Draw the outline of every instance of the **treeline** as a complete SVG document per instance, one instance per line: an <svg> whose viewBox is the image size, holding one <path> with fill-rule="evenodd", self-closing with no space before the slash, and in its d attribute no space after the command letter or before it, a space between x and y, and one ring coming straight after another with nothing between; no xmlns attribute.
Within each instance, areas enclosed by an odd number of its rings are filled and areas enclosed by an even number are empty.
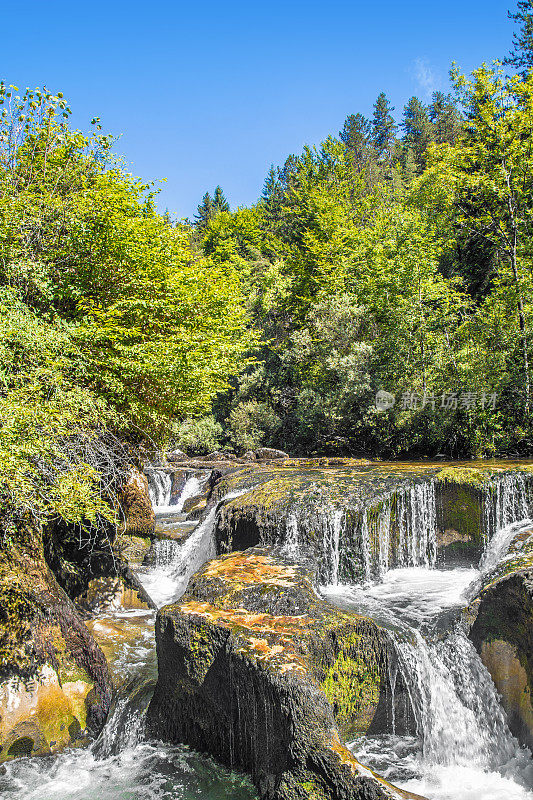
<svg viewBox="0 0 533 800"><path fill-rule="evenodd" d="M88 135L69 127L70 110L62 96L38 89L24 93L0 83L0 500L4 535L6 513L14 512L89 526L113 520L118 507L116 489L141 449L179 445L195 453L228 446L240 452L261 445L277 446L295 453L382 456L531 454L531 375L533 168L532 6L524 1L515 13L518 29L506 66L480 67L471 79L452 73L453 95L435 93L428 106L411 97L398 126L385 93L377 98L372 119L350 114L339 134L269 170L262 195L252 207L231 211L220 186L203 197L195 221L175 223L155 209L155 189L129 174L112 153L113 140L102 133L97 119Z"/></svg>
<svg viewBox="0 0 533 800"><path fill-rule="evenodd" d="M232 264L246 288L247 309L262 342L253 362L216 401L211 416L183 425L178 442L201 450L229 444L240 450L268 444L299 454L327 453L389 457L444 454L465 457L532 453L531 368L533 161L532 5L524 2L513 17L519 24L512 52L504 65L483 66L469 79L452 70L452 94L435 93L427 106L414 96L406 105L398 126L385 93L378 95L371 120L358 113L348 116L339 135L289 158L282 167L270 169L261 199L253 206L232 212L219 206L223 194L218 186L219 209L201 203L195 225L200 251L218 265Z"/></svg>

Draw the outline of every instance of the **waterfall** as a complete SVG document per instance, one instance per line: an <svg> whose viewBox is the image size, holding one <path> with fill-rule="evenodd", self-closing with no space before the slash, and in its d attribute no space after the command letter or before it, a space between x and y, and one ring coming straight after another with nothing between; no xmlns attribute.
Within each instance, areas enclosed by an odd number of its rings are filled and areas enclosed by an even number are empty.
<svg viewBox="0 0 533 800"><path fill-rule="evenodd" d="M166 507L170 506L172 479L171 475L165 470L152 469L146 472L146 476L148 481L150 500L155 511L161 507Z"/></svg>
<svg viewBox="0 0 533 800"><path fill-rule="evenodd" d="M210 470L197 472L187 478L178 498L172 496L173 475L165 469L151 469L145 473L148 481L150 498L155 514L162 514L169 513L176 514L181 513L186 500L196 495L201 494L210 475Z"/></svg>
<svg viewBox="0 0 533 800"><path fill-rule="evenodd" d="M490 540L495 534L515 522L526 519L530 516L530 487L528 481L524 475L515 472L505 474L497 478L493 484L484 488L483 499L483 529L486 540Z"/></svg>
<svg viewBox="0 0 533 800"><path fill-rule="evenodd" d="M175 542L163 545L164 540L160 542L161 554L156 550L156 564L154 569L141 568L137 571L140 580L148 594L158 607L177 601L184 592L191 576L200 569L203 564L216 555L216 548L214 534L218 510L227 501L239 497L250 489L244 489L226 494L211 510L204 520L198 524L190 536L183 542Z"/></svg>
<svg viewBox="0 0 533 800"><path fill-rule="evenodd" d="M400 642L397 646L401 654L401 663L422 742L422 755L427 765L442 765L475 766L484 770L495 768L510 761L518 749L518 744L509 731L506 718L493 683L472 644L461 631L455 631L442 641L427 642L419 631L415 631L413 642Z"/></svg>
<svg viewBox="0 0 533 800"><path fill-rule="evenodd" d="M186 501L188 499L201 493L205 480L201 481L195 474L187 479L185 484L177 501L175 507L176 512L181 512Z"/></svg>
<svg viewBox="0 0 533 800"><path fill-rule="evenodd" d="M155 541L152 546L153 554L153 566L157 568L166 568L173 564L177 558L182 545L179 541L172 539L160 539Z"/></svg>
<svg viewBox="0 0 533 800"><path fill-rule="evenodd" d="M485 548L479 568L435 569L436 520L435 496L430 486L415 485L382 502L378 508L363 514L359 530L363 551L363 579L368 575L368 563L372 564L374 581L346 586L334 581L321 592L340 607L364 615L389 631L398 659L393 669L387 669L388 696L392 698L391 733L361 736L350 745L356 757L403 789L439 800L533 800L533 763L529 750L522 748L509 730L508 721L490 675L462 627L460 610L469 604L480 589L485 575L507 559L510 544L531 527L526 481L520 476L502 476L488 494L485 509L491 512L490 523L499 526ZM402 726L393 703L399 673L416 723L416 735L397 735L395 731Z"/></svg>
<svg viewBox="0 0 533 800"><path fill-rule="evenodd" d="M340 554L340 543L342 530L346 520L346 516L343 509L338 508L332 510L332 513L326 515L323 527L322 544L323 550L328 560L326 568L332 583L338 584L339 580Z"/></svg>
<svg viewBox="0 0 533 800"><path fill-rule="evenodd" d="M432 481L403 488L380 502L377 506L362 509L357 517L357 511L331 509L328 518L322 522L324 557L325 566L321 577L324 583L336 585L346 579L347 575L358 575L359 579L367 582L384 575L392 566L434 566L436 558L437 526L435 485Z"/></svg>
<svg viewBox="0 0 533 800"><path fill-rule="evenodd" d="M396 495L398 535L399 540L397 560L398 566L420 566L429 567L435 565L436 555L436 538L437 528L435 483L431 481L424 483L416 484L400 492Z"/></svg>
<svg viewBox="0 0 533 800"><path fill-rule="evenodd" d="M481 558L479 567L482 574L486 574L496 567L500 562L506 558L509 547L515 536L523 529L528 531L533 523L531 519L522 519L520 521L509 524L497 531L491 539L487 542Z"/></svg>

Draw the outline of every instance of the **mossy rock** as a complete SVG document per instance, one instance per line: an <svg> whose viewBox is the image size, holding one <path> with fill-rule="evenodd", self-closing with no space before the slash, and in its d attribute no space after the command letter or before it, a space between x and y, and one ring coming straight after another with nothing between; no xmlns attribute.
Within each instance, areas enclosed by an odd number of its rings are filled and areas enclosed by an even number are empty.
<svg viewBox="0 0 533 800"><path fill-rule="evenodd" d="M155 524L155 518L149 494L149 489L146 476L135 469L131 469L121 493L121 506L124 512L125 520L122 532L131 536L138 536L144 538L153 536Z"/></svg>
<svg viewBox="0 0 533 800"><path fill-rule="evenodd" d="M309 786L320 800L332 800L337 797L384 798L407 796L363 768L342 744L339 729L367 731L386 692L383 674L396 657L389 635L370 620L338 609L321 599L314 590L315 567L311 564L295 564L276 548L255 548L211 560L195 575L181 601L158 611L156 633L159 670L158 683L146 718L150 735L204 750L228 766L249 772L262 797L269 800L292 800L309 796Z"/></svg>
<svg viewBox="0 0 533 800"><path fill-rule="evenodd" d="M483 587L469 609L468 616L471 625L470 636L484 663L489 671L502 698L502 703L507 713L511 730L521 743L533 749L533 531L518 533L510 546L508 557L487 576Z"/></svg>
<svg viewBox="0 0 533 800"><path fill-rule="evenodd" d="M33 753L52 752L79 738L84 730L96 734L104 723L111 700L111 681L105 657L87 629L72 602L58 584L45 560L41 529L33 523L21 520L10 526L11 546L0 550L0 716L0 759L11 758L29 746L27 741L16 745L18 739L33 739Z"/></svg>

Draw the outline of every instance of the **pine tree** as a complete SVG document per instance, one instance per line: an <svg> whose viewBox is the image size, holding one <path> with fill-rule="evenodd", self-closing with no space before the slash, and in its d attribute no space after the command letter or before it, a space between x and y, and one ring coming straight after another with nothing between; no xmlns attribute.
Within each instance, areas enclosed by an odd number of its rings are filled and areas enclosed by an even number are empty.
<svg viewBox="0 0 533 800"><path fill-rule="evenodd" d="M504 60L504 64L512 66L525 78L528 72L533 68L533 0L520 0L517 5L517 11L514 13L508 12L508 17L520 25L519 33L513 33L513 47L510 53Z"/></svg>
<svg viewBox="0 0 533 800"><path fill-rule="evenodd" d="M279 183L278 175L280 170L272 165L271 166L264 183L261 197L262 201L268 204L276 194Z"/></svg>
<svg viewBox="0 0 533 800"><path fill-rule="evenodd" d="M384 92L382 92L378 97L374 106L374 111L372 123L372 132L371 139L377 155L380 160L390 161L395 138L396 126L391 112L395 109L390 104Z"/></svg>
<svg viewBox="0 0 533 800"><path fill-rule="evenodd" d="M432 138L432 127L427 110L418 98L413 96L410 99L404 109L402 125L404 132L404 145L406 149L411 149L419 172L422 172L425 165L425 153L428 145Z"/></svg>
<svg viewBox="0 0 533 800"><path fill-rule="evenodd" d="M339 134L341 139L352 156L356 164L361 165L365 159L370 141L372 126L371 122L359 113L348 116L345 121L343 129Z"/></svg>
<svg viewBox="0 0 533 800"><path fill-rule="evenodd" d="M213 215L223 212L229 213L230 209L229 203L227 201L220 185L218 185L215 190L213 198Z"/></svg>
<svg viewBox="0 0 533 800"><path fill-rule="evenodd" d="M446 142L453 145L455 142L461 126L461 116L451 95L446 95L442 92L438 91L433 93L432 98L432 102L428 108L430 120L433 126L433 138L439 145Z"/></svg>
<svg viewBox="0 0 533 800"><path fill-rule="evenodd" d="M213 205L213 200L209 192L206 192L203 197L200 205L198 206L197 213L194 218L196 227L201 228L205 228L214 214Z"/></svg>

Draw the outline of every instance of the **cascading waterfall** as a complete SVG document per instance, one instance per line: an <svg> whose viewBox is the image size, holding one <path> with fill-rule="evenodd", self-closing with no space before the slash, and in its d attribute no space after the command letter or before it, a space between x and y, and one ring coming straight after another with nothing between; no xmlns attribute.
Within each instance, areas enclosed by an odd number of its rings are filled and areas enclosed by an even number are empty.
<svg viewBox="0 0 533 800"><path fill-rule="evenodd" d="M199 797L208 797L212 800L254 800L257 796L247 777L229 771L208 758L185 747L144 740L144 715L152 694L157 675L153 630L155 614L150 611L122 610L111 613L113 629L124 623L133 628L138 621L139 633L130 640L125 636L113 668L120 687L105 726L96 742L90 748L69 750L51 757L17 759L7 764L5 773L0 772L0 797L11 800L99 800L103 797L160 800L167 797L176 800L194 800ZM214 552L214 529L219 503L184 544L162 542L155 565L139 570L139 576L154 600L160 605L171 599L178 599L186 588L189 578ZM168 499L165 473L159 472L151 485L153 503L165 503ZM221 503L242 493L236 492L226 496Z"/></svg>
<svg viewBox="0 0 533 800"><path fill-rule="evenodd" d="M188 477L178 497L172 503L172 474L164 469L151 469L146 472L148 482L150 499L156 515L168 513L178 513L182 512L186 500L196 495L201 493L210 474L210 471L196 473Z"/></svg>
<svg viewBox="0 0 533 800"><path fill-rule="evenodd" d="M530 752L520 746L510 731L494 685L478 654L461 626L460 611L478 591L482 577L505 559L510 542L531 528L526 483L521 476L504 476L495 485L486 506L491 512L492 525L500 526L487 544L479 568L435 569L436 519L434 493L417 486L382 504L378 512L366 516L373 521L365 533L363 521L361 540L375 542L374 549L369 548L366 559L375 565L373 576L376 580L365 585L340 585L333 581L322 591L332 602L370 617L391 632L399 662L394 670L389 670L390 694L393 699L398 669L408 692L418 734L400 736L395 733L394 700L392 704L392 733L358 738L350 745L358 758L400 787L436 800L533 800L533 763ZM394 563L387 559L391 537L395 532L397 537L400 558ZM394 527L395 512L398 521L396 533Z"/></svg>
<svg viewBox="0 0 533 800"><path fill-rule="evenodd" d="M168 557L156 555L156 564L154 569L138 569L138 576L147 592L158 607L177 600L184 591L190 578L205 562L216 555L216 549L214 535L217 513L222 504L245 493L247 489L226 494L211 510L204 520L198 524L190 536L182 543L173 543L165 547L165 553ZM160 547L164 542L159 542Z"/></svg>
<svg viewBox="0 0 533 800"><path fill-rule="evenodd" d="M333 505L319 498L311 508L295 505L279 523L278 536L283 537L283 549L288 556L296 559L306 557L308 544L312 537L320 545L321 579L324 584L337 585L346 580L346 576L357 574L362 581L369 581L383 574L392 566L431 566L435 565L437 527L435 482L431 481L406 487L379 502L375 508L345 509Z"/></svg>
<svg viewBox="0 0 533 800"><path fill-rule="evenodd" d="M166 470L158 469L150 469L146 473L149 489L150 500L154 509L169 507L170 505L172 482L172 477Z"/></svg>
<svg viewBox="0 0 533 800"><path fill-rule="evenodd" d="M424 483L416 484L398 493L396 497L398 534L399 542L397 562L399 566L422 566L429 567L435 565L436 553L436 539L437 527L435 482L430 481Z"/></svg>
<svg viewBox="0 0 533 800"><path fill-rule="evenodd" d="M496 479L492 485L485 487L483 497L483 527L487 542L497 533L511 524L530 516L531 492L530 485L525 476L518 473L507 473Z"/></svg>

